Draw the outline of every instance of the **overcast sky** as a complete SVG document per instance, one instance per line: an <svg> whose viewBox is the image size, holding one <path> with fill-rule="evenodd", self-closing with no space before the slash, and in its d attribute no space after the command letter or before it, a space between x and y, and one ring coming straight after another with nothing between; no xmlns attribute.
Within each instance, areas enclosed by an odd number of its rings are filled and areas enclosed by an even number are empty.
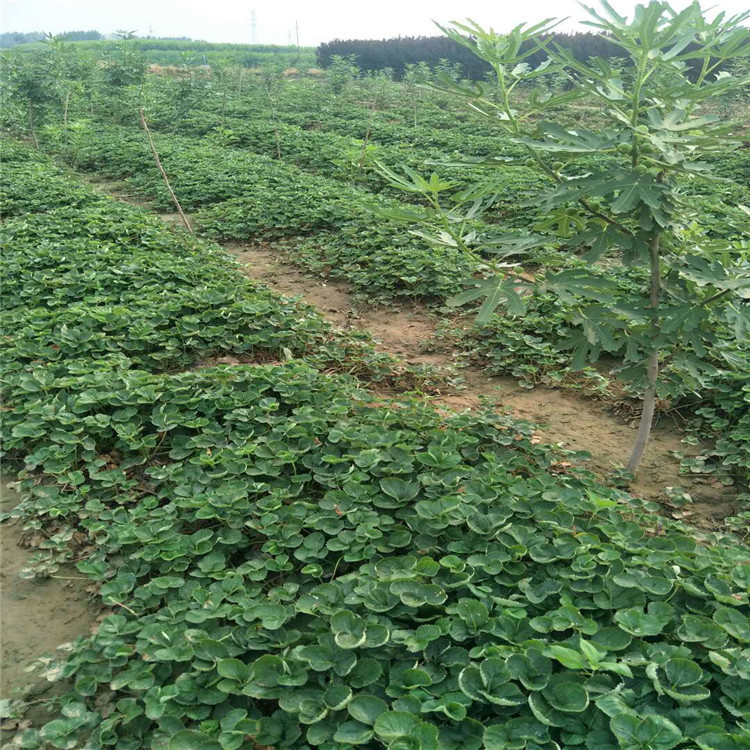
<svg viewBox="0 0 750 750"><path fill-rule="evenodd" d="M256 0L92 0L0 0L0 28L4 31L47 31L53 33L82 29L95 29L107 34L119 29L136 30L139 35L184 36L215 42L248 43L252 41L251 14L254 9L256 17L256 42L267 44L285 44L294 40L295 21L299 23L300 45L311 46L335 38L382 38L403 35L435 34L433 19L442 23L471 17L482 24L504 30L524 21L540 20L549 16L571 18L568 28L585 16L574 0L376 0L279 0L272 2ZM748 0L716 0L703 5L736 14L747 8ZM627 12L635 5L634 0L611 0L617 9ZM677 0L674 5L685 6L686 0Z"/></svg>

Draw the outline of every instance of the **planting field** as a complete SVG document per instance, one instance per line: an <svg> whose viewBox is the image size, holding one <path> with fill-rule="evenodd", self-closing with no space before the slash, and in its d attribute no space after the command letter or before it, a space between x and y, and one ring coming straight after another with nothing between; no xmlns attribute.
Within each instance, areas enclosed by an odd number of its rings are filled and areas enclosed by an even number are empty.
<svg viewBox="0 0 750 750"><path fill-rule="evenodd" d="M498 37L477 29L449 31L496 65L497 81L481 86L412 69L398 83L385 75L359 76L351 61L335 60L323 76L290 78L279 65L257 72L186 70L180 75L148 75L137 47L125 39L96 61L105 44L51 47L9 58L1 148L3 467L3 672L0 729L8 747L197 750L372 750L750 749L750 314L750 163L747 86L740 86L750 39L739 18L710 27L695 8L676 19L659 3L630 25L610 20L632 62L619 71L580 67L566 80L564 54L536 73L523 67L522 44L539 45L543 29ZM708 61L692 75L675 63L691 40ZM732 76L705 72L719 58ZM25 74L49 89L20 87Z"/></svg>

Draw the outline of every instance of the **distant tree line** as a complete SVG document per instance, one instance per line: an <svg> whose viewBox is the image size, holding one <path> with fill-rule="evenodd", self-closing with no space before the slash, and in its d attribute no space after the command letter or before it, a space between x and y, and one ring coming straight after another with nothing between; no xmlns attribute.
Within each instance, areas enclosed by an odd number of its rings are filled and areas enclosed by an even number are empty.
<svg viewBox="0 0 750 750"><path fill-rule="evenodd" d="M45 32L5 32L0 35L0 48L12 48L23 44L27 44L40 41L45 38ZM68 41L94 41L104 39L104 35L96 30L76 30L62 33L57 37Z"/></svg>
<svg viewBox="0 0 750 750"><path fill-rule="evenodd" d="M315 48L292 45L278 45L215 43L183 37L166 37L140 36L133 31L116 32L112 35L105 35L97 31L73 31L53 36L55 40L63 40L67 42L76 42L75 48L78 53L90 55L96 59L106 58L115 44L125 35L131 43L133 48L137 49L147 63L166 66L193 66L198 65L221 66L233 66L250 68L271 65L304 69L315 66ZM20 54L34 54L39 47L38 43L48 37L44 32L22 33L0 34L0 49L18 48L14 51Z"/></svg>
<svg viewBox="0 0 750 750"><path fill-rule="evenodd" d="M365 72L389 68L400 78L407 64L425 62L432 67L438 67L438 63L445 60L461 66L462 76L476 80L482 79L490 70L490 65L462 46L445 36L421 36L417 37L402 37L379 40L335 40L321 44L317 49L318 64L322 67L328 67L334 55L356 55L356 65ZM622 55L622 51L604 37L593 33L559 33L552 36L553 41L572 51L576 58L583 61L593 56L608 58ZM546 54L541 50L526 60L532 65L538 65L546 59Z"/></svg>

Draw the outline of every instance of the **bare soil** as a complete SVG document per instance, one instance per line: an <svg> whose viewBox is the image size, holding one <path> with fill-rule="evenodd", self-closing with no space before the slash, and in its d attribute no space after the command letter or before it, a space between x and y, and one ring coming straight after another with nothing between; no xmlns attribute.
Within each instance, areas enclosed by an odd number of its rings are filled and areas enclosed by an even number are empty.
<svg viewBox="0 0 750 750"><path fill-rule="evenodd" d="M445 393L432 399L437 405L456 410L475 408L484 400L539 425L538 436L545 442L592 454L585 466L605 479L627 459L635 436L636 428L613 415L610 404L580 395L568 389L555 389L539 386L531 390L519 386L514 378L488 376L480 367L468 366L456 371L464 380L465 389ZM440 367L454 367L458 353L443 347L435 351L435 332L440 320L420 305L391 307L358 307L350 286L344 282L313 278L292 266L282 252L271 246L228 242L223 248L241 262L245 273L287 296L297 297L314 306L334 325L344 328L356 327L370 332L381 350L397 356L411 364L425 363ZM642 465L630 489L634 494L652 500L665 501L665 486L679 487L693 495L694 503L680 511L680 517L697 525L709 527L737 510L733 496L721 484L679 474L679 460L672 454L697 452L684 444L678 426L669 418L663 418L654 430Z"/></svg>
<svg viewBox="0 0 750 750"><path fill-rule="evenodd" d="M53 655L58 646L90 633L95 623L98 613L85 589L87 581L71 577L81 575L74 568L60 569L58 578L26 580L19 575L29 564L35 549L26 545L26 537L19 522L0 527L0 599L2 606L0 613L0 697L8 699L31 699L44 693L50 685L37 672L27 670L42 655ZM4 480L0 485L0 508L6 512L21 499Z"/></svg>
<svg viewBox="0 0 750 750"><path fill-rule="evenodd" d="M625 421L613 413L611 403L591 398L571 390L538 386L531 390L521 387L514 378L489 376L479 367L464 366L455 373L464 379L464 389L451 389L432 399L437 406L455 410L472 409L484 401L538 425L537 434L542 441L592 455L585 466L605 480L624 464L632 447L637 425L635 420ZM358 307L352 288L347 283L312 277L294 266L292 261L278 248L265 244L226 242L222 247L240 261L246 274L286 296L296 297L313 306L334 325L343 328L356 328L369 331L381 349L411 364L423 363L445 368L454 366L459 353L446 346L435 346L439 320L427 309L419 305L379 306ZM673 454L696 455L702 446L686 446L676 421L662 416L656 423L637 477L629 488L634 495L664 503L666 512L670 512L664 488L675 487L690 493L693 503L676 511L675 516L702 528L715 528L723 519L739 511L735 493L714 479L680 474L679 459ZM123 194L122 183L91 181L95 187L121 200L143 205ZM182 224L178 213L164 213L159 216L168 224Z"/></svg>

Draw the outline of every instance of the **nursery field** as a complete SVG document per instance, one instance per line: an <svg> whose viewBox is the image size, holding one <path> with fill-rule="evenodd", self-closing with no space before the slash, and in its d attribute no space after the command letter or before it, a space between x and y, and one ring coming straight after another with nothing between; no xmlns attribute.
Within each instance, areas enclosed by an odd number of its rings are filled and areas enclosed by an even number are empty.
<svg viewBox="0 0 750 750"><path fill-rule="evenodd" d="M322 76L290 78L281 65L250 74L227 68L151 76L136 46L124 39L102 67L71 43L12 58L6 70L1 161L3 464L3 672L0 729L7 747L196 750L372 750L750 749L750 339L750 169L748 88L738 52L750 44L736 18L708 29L695 8L678 22L657 2L630 26L611 20L635 66L564 77L566 57L537 72L524 70L521 44L537 44L543 29L500 38L474 29L473 49L497 62L497 80L479 85L415 66L398 82L387 74L360 76L352 60L337 59ZM701 31L708 61L676 96L680 54ZM45 97L18 82L54 69ZM723 54L733 75L707 76ZM609 88L580 83L601 73ZM620 133L609 115L628 111Z"/></svg>

